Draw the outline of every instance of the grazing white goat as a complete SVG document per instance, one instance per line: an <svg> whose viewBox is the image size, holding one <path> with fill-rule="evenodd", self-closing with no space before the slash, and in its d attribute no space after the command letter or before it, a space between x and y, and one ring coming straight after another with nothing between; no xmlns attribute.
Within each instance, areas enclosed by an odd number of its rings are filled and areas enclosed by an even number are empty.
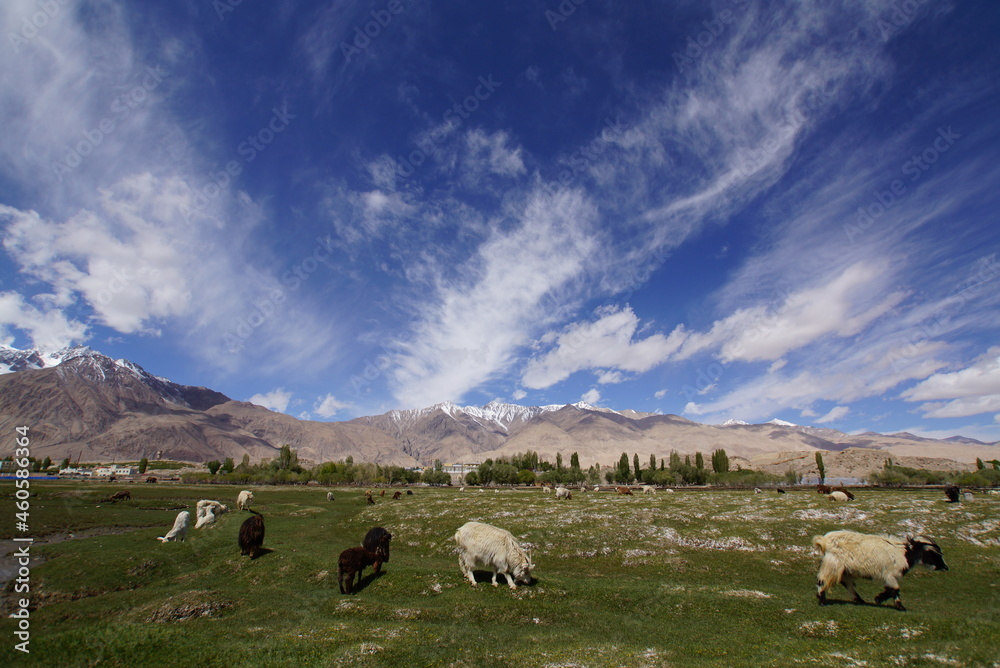
<svg viewBox="0 0 1000 668"><path fill-rule="evenodd" d="M164 536L156 538L162 542L175 542L184 541L190 522L190 511L181 511L176 517L171 530Z"/></svg>
<svg viewBox="0 0 1000 668"><path fill-rule="evenodd" d="M903 537L871 535L844 530L813 537L813 546L822 557L817 579L817 595L820 605L826 605L826 592L839 583L843 583L856 604L864 604L863 600L856 592L854 584L856 578L868 579L883 583L885 589L874 598L876 605L893 598L896 609L905 610L899 598L899 579L915 565L921 564L933 570L948 570L939 546L930 538L923 536Z"/></svg>
<svg viewBox="0 0 1000 668"><path fill-rule="evenodd" d="M643 487L642 485L642 493L645 494L655 494L656 492L655 488L652 486L648 485L644 485Z"/></svg>
<svg viewBox="0 0 1000 668"><path fill-rule="evenodd" d="M237 505L238 509L243 510L248 510L250 507L250 503L253 499L253 492L246 490L244 490L239 493L237 501Z"/></svg>
<svg viewBox="0 0 1000 668"><path fill-rule="evenodd" d="M564 487L559 486L555 490L555 499L566 499L568 500L572 498L570 490Z"/></svg>
<svg viewBox="0 0 1000 668"><path fill-rule="evenodd" d="M454 536L458 546L460 568L472 585L476 585L473 569L478 565L482 565L493 571L492 585L497 587L497 573L505 575L510 589L516 589L516 582L530 585L533 566L530 555L509 531L483 523L471 521L459 528Z"/></svg>
<svg viewBox="0 0 1000 668"><path fill-rule="evenodd" d="M198 529L215 522L216 518L214 512L214 507L209 506L205 508L199 508L197 512L195 528Z"/></svg>
<svg viewBox="0 0 1000 668"><path fill-rule="evenodd" d="M229 509L225 505L217 501L211 500L199 500L196 505L196 521L195 528L201 528L206 525L214 523L218 515L225 513Z"/></svg>
<svg viewBox="0 0 1000 668"><path fill-rule="evenodd" d="M833 501L846 502L850 500L848 496L845 492L839 491L832 491L828 496L829 499Z"/></svg>
<svg viewBox="0 0 1000 668"><path fill-rule="evenodd" d="M332 501L335 499L334 495L332 491L328 492L327 491L326 498L328 501Z"/></svg>

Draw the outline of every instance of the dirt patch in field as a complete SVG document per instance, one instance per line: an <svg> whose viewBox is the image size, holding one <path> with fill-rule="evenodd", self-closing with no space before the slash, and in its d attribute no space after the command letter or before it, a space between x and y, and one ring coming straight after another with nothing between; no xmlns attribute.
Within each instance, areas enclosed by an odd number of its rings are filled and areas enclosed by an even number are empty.
<svg viewBox="0 0 1000 668"><path fill-rule="evenodd" d="M233 606L234 602L222 598L218 592L208 591L190 591L170 598L146 616L145 621L152 623L170 623L205 617L220 617L223 611Z"/></svg>

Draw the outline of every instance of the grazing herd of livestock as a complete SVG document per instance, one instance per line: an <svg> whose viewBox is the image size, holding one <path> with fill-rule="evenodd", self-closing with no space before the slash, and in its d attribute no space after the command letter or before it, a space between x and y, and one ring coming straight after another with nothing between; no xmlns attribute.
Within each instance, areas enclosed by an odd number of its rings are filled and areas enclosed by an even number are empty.
<svg viewBox="0 0 1000 668"><path fill-rule="evenodd" d="M948 570L941 549L933 539L922 535L900 537L864 534L840 529L813 538L812 545L821 559L817 580L817 597L820 605L827 605L827 591L842 583L856 604L865 603L855 590L855 581L860 578L882 583L884 590L874 598L876 605L891 600L897 609L906 610L899 598L899 579L917 564L935 570ZM497 576L503 574L510 589L516 589L517 583L531 585L534 566L530 552L508 531L485 523L470 521L459 527L454 536L462 574L475 586L474 570L481 567L492 572L492 586L498 587ZM382 526L369 530L359 546L345 549L338 558L338 583L341 594L352 594L365 568L372 567L374 575L380 575L382 564L389 561L392 534ZM252 514L239 528L238 542L242 554L254 559L261 554L265 531L263 516L250 508L254 493L245 489L238 494L236 507ZM217 516L227 512L229 507L217 501L201 500L196 505L196 529L214 523ZM165 543L185 540L190 522L190 514L187 510L179 512L170 531L157 539ZM833 488L820 484L816 491L834 501L844 502L854 500L854 494L843 487ZM570 489L561 486L550 488L543 488L558 500L572 500ZM950 485L944 490L949 502L958 502L960 490ZM130 499L130 493L124 489L105 501ZM633 496L631 487L619 486L614 488L615 494ZM366 504L375 504L372 491L365 492ZM642 486L642 494L653 494L657 491L651 486ZM399 500L403 493L397 490L391 498ZM325 498L335 500L330 491Z"/></svg>

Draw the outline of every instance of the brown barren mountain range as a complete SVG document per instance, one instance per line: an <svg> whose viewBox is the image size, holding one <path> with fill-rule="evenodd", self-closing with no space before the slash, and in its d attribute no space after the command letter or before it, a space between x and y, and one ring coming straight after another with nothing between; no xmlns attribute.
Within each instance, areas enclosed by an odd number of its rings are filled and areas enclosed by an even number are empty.
<svg viewBox="0 0 1000 668"><path fill-rule="evenodd" d="M495 402L476 408L442 404L418 410L400 410L338 423L301 420L200 387L184 386L152 375L129 361L115 360L85 348L75 348L47 361L18 350L20 357L1 360L11 371L0 376L0 433L13 434L16 426L29 426L32 455L59 461L68 456L74 461L134 461L144 457L198 462L229 457L239 461L247 453L253 461L275 457L284 443L297 450L300 460L316 463L353 456L356 461L372 461L383 465L424 466L435 460L469 463L530 450L553 462L558 452L566 460L576 451L582 464L613 465L624 451L646 463L651 454L664 459L673 449L685 455L725 448L732 462L781 474L790 468L804 474L815 473L815 451L823 451L828 476L861 477L881 467L888 456L901 465L938 469L970 469L977 457L987 461L1000 457L1000 446L958 437L941 441L904 434L847 434L835 430L772 423L703 425L678 416L612 410L580 404L531 408ZM13 437L0 444L0 457L13 454Z"/></svg>

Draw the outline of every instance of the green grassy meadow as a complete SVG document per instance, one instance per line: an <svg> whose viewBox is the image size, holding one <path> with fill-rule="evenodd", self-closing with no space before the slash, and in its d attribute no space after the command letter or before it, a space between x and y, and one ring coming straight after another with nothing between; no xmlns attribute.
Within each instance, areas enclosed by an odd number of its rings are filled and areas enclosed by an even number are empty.
<svg viewBox="0 0 1000 668"><path fill-rule="evenodd" d="M111 505L100 500L124 486L89 483L33 482L30 514L33 555L45 558L31 569L31 655L15 652L12 582L4 595L0 665L79 666L548 666L1000 666L1000 497L977 495L976 501L949 505L940 491L859 491L855 502L839 505L808 489L785 494L700 490L621 498L609 492L575 493L567 502L535 490L488 492L413 487L414 495L366 506L362 488L334 488L335 502L326 501L327 487L256 487L253 507L265 516L267 553L253 561L238 554L237 532L247 513L234 511L238 487L130 484L133 500ZM811 551L811 536L841 527L871 533L923 532L938 539L951 570L942 574L916 569L902 579L901 597L908 610L847 604L846 589L833 590L838 603L820 609L814 594L818 558ZM485 572L475 588L462 578L451 536L467 520L481 520L509 530L533 548L535 584L515 590L491 587ZM337 591L337 555L377 525L393 532L391 560L377 579L367 570L359 593L346 597ZM231 505L214 526L194 530L195 502L206 497ZM184 543L159 543L179 509L191 510L193 524ZM14 534L13 484L0 485L8 518L0 524L5 553ZM863 580L857 590L870 602L882 587ZM75 537L42 545L43 538Z"/></svg>

